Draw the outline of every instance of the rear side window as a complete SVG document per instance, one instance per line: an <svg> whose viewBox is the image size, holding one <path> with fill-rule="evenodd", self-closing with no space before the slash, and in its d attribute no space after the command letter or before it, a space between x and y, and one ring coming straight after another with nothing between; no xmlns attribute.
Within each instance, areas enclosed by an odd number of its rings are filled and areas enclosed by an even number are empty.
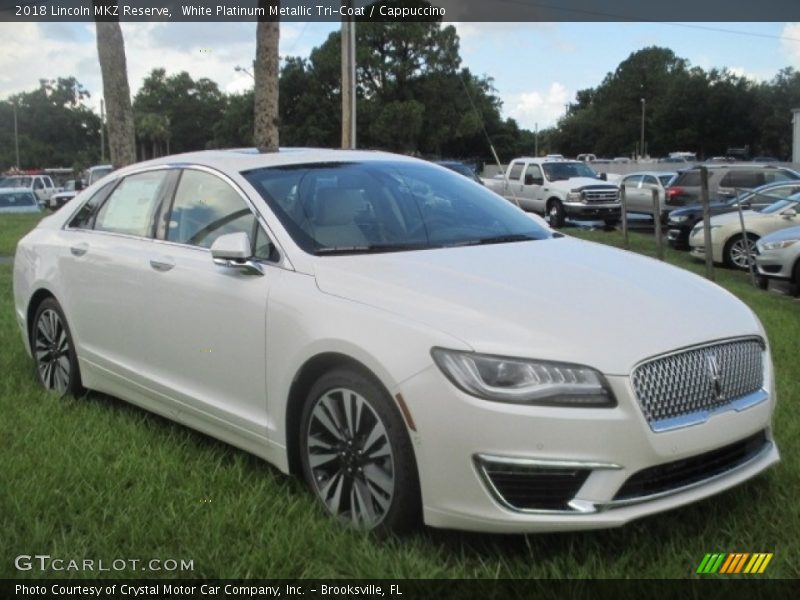
<svg viewBox="0 0 800 600"><path fill-rule="evenodd" d="M68 227L79 229L91 229L94 217L98 209L113 187L116 181L109 183L102 187L85 202L77 212L70 222Z"/></svg>
<svg viewBox="0 0 800 600"><path fill-rule="evenodd" d="M514 180L518 180L521 175L523 167L523 163L514 163L512 166L508 176L509 179Z"/></svg>
<svg viewBox="0 0 800 600"><path fill-rule="evenodd" d="M152 235L154 213L159 203L161 188L168 174L168 170L158 170L129 176L123 179L100 209L95 220L95 230L146 237Z"/></svg>
<svg viewBox="0 0 800 600"><path fill-rule="evenodd" d="M764 170L741 170L737 169L729 171L720 182L720 187L734 187L750 189L761 186L765 183Z"/></svg>
<svg viewBox="0 0 800 600"><path fill-rule="evenodd" d="M227 183L217 176L201 171L187 169L181 175L168 225L166 236L167 240L180 243L208 248L222 235L239 232L247 233L253 242L255 231L256 219L250 208L238 193Z"/></svg>
<svg viewBox="0 0 800 600"><path fill-rule="evenodd" d="M766 183L770 183L774 182L798 180L798 176L792 172L788 171L780 170L774 170L770 169L765 171L764 175Z"/></svg>

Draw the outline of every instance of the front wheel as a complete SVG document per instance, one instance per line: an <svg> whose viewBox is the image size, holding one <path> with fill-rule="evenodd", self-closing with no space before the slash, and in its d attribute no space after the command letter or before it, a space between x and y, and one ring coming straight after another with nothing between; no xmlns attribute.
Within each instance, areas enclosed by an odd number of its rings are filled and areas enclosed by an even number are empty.
<svg viewBox="0 0 800 600"><path fill-rule="evenodd" d="M604 219L604 221L606 228L610 229L614 229L618 224L619 223L619 219L613 218L611 219Z"/></svg>
<svg viewBox="0 0 800 600"><path fill-rule="evenodd" d="M62 309L55 299L49 298L41 302L36 311L30 335L31 350L36 364L39 381L45 388L62 396L68 394L78 395L82 390L78 361L71 333Z"/></svg>
<svg viewBox="0 0 800 600"><path fill-rule="evenodd" d="M381 534L409 530L419 523L421 511L419 486L412 446L403 420L388 394L373 380L352 369L337 369L324 374L312 388L307 398L301 422L301 455L304 477L314 493L330 514L342 522Z"/></svg>
<svg viewBox="0 0 800 600"><path fill-rule="evenodd" d="M560 228L564 226L566 218L563 204L558 200L553 199L549 204L547 213L549 218L550 226L553 228Z"/></svg>
<svg viewBox="0 0 800 600"><path fill-rule="evenodd" d="M758 238L750 233L745 237L739 234L729 240L725 247L723 259L726 265L730 267L745 270L750 269L757 253L756 243ZM748 262L748 251L750 256L750 262Z"/></svg>

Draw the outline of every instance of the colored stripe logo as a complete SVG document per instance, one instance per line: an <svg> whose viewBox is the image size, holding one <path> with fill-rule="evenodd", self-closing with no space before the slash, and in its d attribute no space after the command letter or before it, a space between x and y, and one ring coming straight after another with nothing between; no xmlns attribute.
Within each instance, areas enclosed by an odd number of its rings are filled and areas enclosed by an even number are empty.
<svg viewBox="0 0 800 600"><path fill-rule="evenodd" d="M773 557L773 553L707 553L696 570L696 574L760 574L764 572L767 566Z"/></svg>

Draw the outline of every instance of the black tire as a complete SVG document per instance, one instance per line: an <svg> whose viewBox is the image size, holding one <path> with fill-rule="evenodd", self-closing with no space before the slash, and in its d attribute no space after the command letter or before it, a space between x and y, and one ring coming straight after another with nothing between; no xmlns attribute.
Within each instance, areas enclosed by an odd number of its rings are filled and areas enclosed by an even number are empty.
<svg viewBox="0 0 800 600"><path fill-rule="evenodd" d="M382 536L393 533L402 533L417 527L421 521L421 497L414 453L404 420L390 397L380 384L354 369L338 368L325 373L313 386L306 399L301 419L300 452L304 477L310 488L329 514L341 521Z"/></svg>
<svg viewBox="0 0 800 600"><path fill-rule="evenodd" d="M565 223L566 217L563 205L559 199L551 199L547 205L547 215L549 218L550 227L554 228L554 229L563 227Z"/></svg>
<svg viewBox="0 0 800 600"><path fill-rule="evenodd" d="M604 219L604 221L606 228L611 229L615 229L619 222L619 219Z"/></svg>
<svg viewBox="0 0 800 600"><path fill-rule="evenodd" d="M83 391L78 361L72 336L64 313L58 302L52 298L48 298L39 303L30 330L30 343L39 382L47 389L61 396L69 394L79 396Z"/></svg>
<svg viewBox="0 0 800 600"><path fill-rule="evenodd" d="M769 278L763 275L756 274L756 285L759 289L764 290L768 290L769 284Z"/></svg>
<svg viewBox="0 0 800 600"><path fill-rule="evenodd" d="M800 296L800 259L798 259L795 264L793 270L793 277L792 288L791 293L795 296Z"/></svg>
<svg viewBox="0 0 800 600"><path fill-rule="evenodd" d="M723 260L725 265L731 268L743 270L748 270L752 265L746 264L746 258L743 252L744 248L743 242L744 238L742 234L737 234L729 239L724 248L723 253ZM756 244L758 237L752 234L747 234L747 241L749 242L751 259L752 261L757 253Z"/></svg>

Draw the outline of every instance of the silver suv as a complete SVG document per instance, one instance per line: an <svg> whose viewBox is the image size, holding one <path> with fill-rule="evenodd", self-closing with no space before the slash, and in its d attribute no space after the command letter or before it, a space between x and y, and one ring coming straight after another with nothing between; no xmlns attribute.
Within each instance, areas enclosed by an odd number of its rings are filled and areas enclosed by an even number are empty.
<svg viewBox="0 0 800 600"><path fill-rule="evenodd" d="M760 164L728 164L724 165L707 165L708 175L709 197L713 199L726 199L733 198L738 190L750 190L766 184L782 181L795 180L800 180L800 174L787 168ZM667 196L668 204L683 205L701 201L701 189L700 170L695 167L687 170L680 171L667 190Z"/></svg>

